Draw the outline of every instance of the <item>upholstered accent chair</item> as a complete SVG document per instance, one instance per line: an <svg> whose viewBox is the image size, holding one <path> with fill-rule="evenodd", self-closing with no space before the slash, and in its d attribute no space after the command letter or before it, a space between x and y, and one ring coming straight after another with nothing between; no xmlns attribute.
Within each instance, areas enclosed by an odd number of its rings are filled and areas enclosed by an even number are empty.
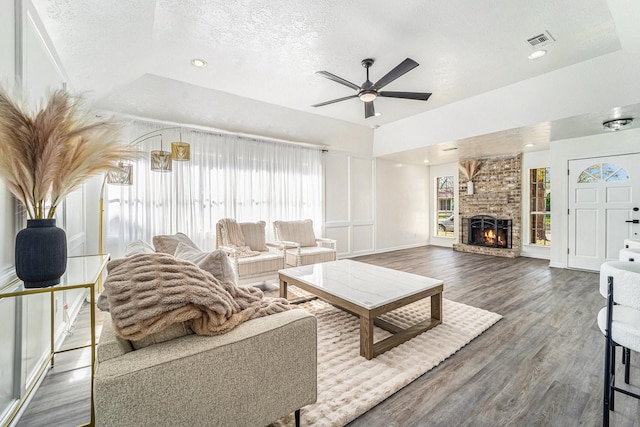
<svg viewBox="0 0 640 427"><path fill-rule="evenodd" d="M273 225L276 243L283 251L285 255L285 262L288 267L294 267L332 261L336 261L336 240L332 239L315 237L312 220L306 219L307 220L289 221L274 221Z"/></svg>
<svg viewBox="0 0 640 427"><path fill-rule="evenodd" d="M229 255L237 278L237 285L264 284L271 280L276 281L278 277L278 270L285 268L285 253L266 241L265 232L266 225L265 221L236 223L233 219L224 218L218 221L216 225L216 249L222 249Z"/></svg>

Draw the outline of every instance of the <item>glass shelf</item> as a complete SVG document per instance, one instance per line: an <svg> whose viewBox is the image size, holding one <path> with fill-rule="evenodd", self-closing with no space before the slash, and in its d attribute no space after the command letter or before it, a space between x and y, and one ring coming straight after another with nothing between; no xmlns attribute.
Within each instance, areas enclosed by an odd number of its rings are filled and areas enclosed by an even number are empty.
<svg viewBox="0 0 640 427"><path fill-rule="evenodd" d="M0 289L0 299L46 293L50 293L50 349L48 357L36 375L36 379L32 381L9 416L8 421L10 423L33 391L34 387L48 367L53 367L57 353L75 350L91 346L91 417L89 425L94 425L93 388L93 378L95 363L96 334L95 329L95 313L96 291L100 291L103 270L110 258L110 254L99 254L68 257L66 270L59 284L42 288L25 288L22 280L15 280ZM66 290L85 288L89 291L88 297L90 304L90 322L91 344L79 347L60 350L55 350L54 333L55 324L54 319L54 293Z"/></svg>
<svg viewBox="0 0 640 427"><path fill-rule="evenodd" d="M68 257L66 273L61 277L61 284L43 288L25 288L22 281L16 280L1 289L0 290L0 298L58 291L89 287L97 282L110 256L109 254L100 254L96 255L89 255Z"/></svg>

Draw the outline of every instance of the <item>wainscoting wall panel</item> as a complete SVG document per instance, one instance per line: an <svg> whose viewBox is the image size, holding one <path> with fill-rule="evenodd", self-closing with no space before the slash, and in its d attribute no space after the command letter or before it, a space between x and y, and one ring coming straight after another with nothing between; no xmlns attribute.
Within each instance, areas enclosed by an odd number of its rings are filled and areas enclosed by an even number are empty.
<svg viewBox="0 0 640 427"><path fill-rule="evenodd" d="M345 156L337 155L333 153L325 153L325 224L344 221L348 221L349 215L349 158Z"/></svg>
<svg viewBox="0 0 640 427"><path fill-rule="evenodd" d="M354 224L352 227L352 234L353 246L352 251L353 255L368 254L372 253L375 249L374 245L375 239L375 229L373 224L368 224L360 225Z"/></svg>
<svg viewBox="0 0 640 427"><path fill-rule="evenodd" d="M324 235L338 240L338 257L342 258L362 254L366 254L375 252L374 227L374 203L375 199L374 184L374 159L341 152L328 152L325 158L325 214Z"/></svg>
<svg viewBox="0 0 640 427"><path fill-rule="evenodd" d="M323 229L326 236L338 240L338 254L341 258L419 246L428 245L429 207L429 168L421 165L401 164L394 162L341 152L328 152L325 158L325 221Z"/></svg>
<svg viewBox="0 0 640 427"><path fill-rule="evenodd" d="M335 239L337 242L337 254L338 258L348 257L351 253L350 242L351 242L350 235L350 226L346 223L342 226L337 223L333 223L333 224L325 227L325 231L324 236L328 238Z"/></svg>

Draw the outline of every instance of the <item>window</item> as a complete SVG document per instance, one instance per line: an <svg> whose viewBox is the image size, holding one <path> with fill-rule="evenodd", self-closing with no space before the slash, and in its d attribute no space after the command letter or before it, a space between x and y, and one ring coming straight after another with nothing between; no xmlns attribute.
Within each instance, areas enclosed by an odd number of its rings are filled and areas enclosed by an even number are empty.
<svg viewBox="0 0 640 427"><path fill-rule="evenodd" d="M443 236L454 237L454 177L452 176L436 177L437 211L437 221L436 236Z"/></svg>
<svg viewBox="0 0 640 427"><path fill-rule="evenodd" d="M186 233L200 248L214 248L216 222L222 218L233 218L240 222L261 220L269 224L276 220L312 219L317 233L322 224L322 152L315 148L226 134L198 130L182 129L183 139L191 144L191 162L174 162L172 172L167 174L150 171L148 157L139 158L134 164L134 186L107 186L105 211L106 225L106 250L116 257L123 253L127 243L136 240L151 242L154 236L179 232ZM161 124L133 121L129 128L130 135L143 135L161 128ZM146 151L158 145L154 140L140 147ZM265 233L268 241L273 239L272 227L268 226Z"/></svg>
<svg viewBox="0 0 640 427"><path fill-rule="evenodd" d="M614 164L606 163L599 163L591 166L582 171L578 178L578 183L592 183L602 181L610 182L615 181L621 181L630 179L627 172L622 168Z"/></svg>
<svg viewBox="0 0 640 427"><path fill-rule="evenodd" d="M549 168L538 168L534 169L530 169L530 243L532 244L549 246L551 242L551 237L550 233L551 227L550 206L551 202L550 195L550 177Z"/></svg>

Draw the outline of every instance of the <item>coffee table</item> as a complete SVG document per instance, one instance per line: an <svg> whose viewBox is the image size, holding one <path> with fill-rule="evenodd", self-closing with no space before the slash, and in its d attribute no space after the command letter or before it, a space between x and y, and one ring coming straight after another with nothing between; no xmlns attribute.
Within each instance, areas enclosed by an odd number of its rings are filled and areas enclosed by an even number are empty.
<svg viewBox="0 0 640 427"><path fill-rule="evenodd" d="M369 360L410 339L442 323L442 301L443 281L439 280L355 261L346 259L335 261L279 270L280 297L287 298L287 285L294 285L323 299L335 306L360 317L360 355ZM431 297L431 316L423 321L405 329L378 318L383 314L427 297ZM374 344L373 324L394 334Z"/></svg>

